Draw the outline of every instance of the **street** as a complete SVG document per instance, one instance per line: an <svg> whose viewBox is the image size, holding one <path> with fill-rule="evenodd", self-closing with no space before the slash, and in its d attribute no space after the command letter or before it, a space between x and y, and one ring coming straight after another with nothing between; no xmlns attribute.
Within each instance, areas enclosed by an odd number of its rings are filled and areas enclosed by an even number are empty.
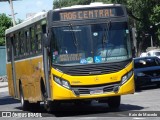
<svg viewBox="0 0 160 120"><path fill-rule="evenodd" d="M24 112L27 113L39 113L43 114L41 119L43 119L47 117L47 119L59 119L65 117L69 120L70 119L76 119L78 116L78 119L104 119L110 117L112 117L112 119L118 120L126 118L127 119L152 119L150 118L159 120L159 117L155 117L160 115L160 112L156 112L160 110L160 98L159 94L160 88L153 86L154 87L145 88L142 90L135 92L135 94L126 95L122 96L120 109L118 110L110 110L107 105L108 104L103 103L99 103L96 101L92 101L91 105L84 105L86 104L77 105L66 103L61 105L56 112L48 113L43 109L43 105L42 104L39 110L31 111L22 111L21 107L20 106L20 101L14 99L9 96L8 93L7 89L0 92L0 110L3 111L12 111L20 113ZM139 116L135 114L141 114L146 115L144 116ZM149 117L145 117L148 115L150 115ZM16 117L13 119L17 119Z"/></svg>

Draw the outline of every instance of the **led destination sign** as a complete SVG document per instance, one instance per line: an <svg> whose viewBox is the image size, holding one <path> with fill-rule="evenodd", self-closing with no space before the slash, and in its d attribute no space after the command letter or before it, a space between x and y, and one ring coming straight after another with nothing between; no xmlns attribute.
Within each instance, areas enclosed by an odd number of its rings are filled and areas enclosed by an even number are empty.
<svg viewBox="0 0 160 120"><path fill-rule="evenodd" d="M54 15L53 20L57 21L56 20L66 21L64 20L75 20L90 19L103 18L107 17L122 16L124 15L123 9L120 7L111 7L113 8L109 7L111 8L104 8L90 9L92 8L85 10L74 10L66 11L68 10L64 11L58 11L58 15L55 11Z"/></svg>

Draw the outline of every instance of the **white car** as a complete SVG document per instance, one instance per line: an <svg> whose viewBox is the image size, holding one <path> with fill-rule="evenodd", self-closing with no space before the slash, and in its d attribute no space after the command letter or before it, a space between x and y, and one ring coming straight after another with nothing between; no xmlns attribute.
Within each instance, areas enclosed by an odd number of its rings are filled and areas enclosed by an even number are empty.
<svg viewBox="0 0 160 120"><path fill-rule="evenodd" d="M142 53L141 53L140 57L146 57L148 55L146 54L148 53L144 52Z"/></svg>
<svg viewBox="0 0 160 120"><path fill-rule="evenodd" d="M160 58L160 50L152 50L147 52L147 56L158 56L156 57Z"/></svg>

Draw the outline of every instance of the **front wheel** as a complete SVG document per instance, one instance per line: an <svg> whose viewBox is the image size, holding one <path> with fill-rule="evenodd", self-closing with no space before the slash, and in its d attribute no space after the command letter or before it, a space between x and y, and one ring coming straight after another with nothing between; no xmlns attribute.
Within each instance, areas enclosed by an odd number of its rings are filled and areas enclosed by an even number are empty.
<svg viewBox="0 0 160 120"><path fill-rule="evenodd" d="M56 101L53 101L47 100L47 94L45 90L43 93L42 91L42 97L44 104L44 108L47 112L51 112L56 111L59 106L60 106L60 102Z"/></svg>
<svg viewBox="0 0 160 120"><path fill-rule="evenodd" d="M113 97L109 97L108 100L108 104L109 108L118 109L120 105L121 100L121 96L115 96Z"/></svg>

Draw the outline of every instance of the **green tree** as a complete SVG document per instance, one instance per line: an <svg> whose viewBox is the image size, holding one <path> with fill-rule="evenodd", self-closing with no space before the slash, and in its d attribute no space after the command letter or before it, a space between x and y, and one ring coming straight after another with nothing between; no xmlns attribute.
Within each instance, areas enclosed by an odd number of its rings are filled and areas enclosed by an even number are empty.
<svg viewBox="0 0 160 120"><path fill-rule="evenodd" d="M153 13L150 18L151 24L155 25L152 27L154 27L156 31L155 32L155 36L156 36L158 41L155 42L159 45L160 45L160 20L159 22L160 18L160 3L156 5L153 9Z"/></svg>
<svg viewBox="0 0 160 120"><path fill-rule="evenodd" d="M93 2L100 2L107 3L111 3L111 0L54 0L53 5L53 7L54 9L64 7L75 5L85 5L89 4Z"/></svg>
<svg viewBox="0 0 160 120"><path fill-rule="evenodd" d="M127 8L128 12L129 15L132 20L133 23L132 24L133 27L136 27L137 31L137 48L139 52L147 50L146 49L146 48L151 46L151 36L152 34L154 45L155 46L160 46L159 41L158 43L158 29L153 25L157 22L154 21L158 21L160 18L157 17L160 15L160 13L156 13L159 11L157 9L159 8L160 2L159 0L112 0L112 2L125 4ZM150 26L153 26L151 30ZM149 34L148 35L148 36L145 35ZM157 34L155 34L156 32Z"/></svg>
<svg viewBox="0 0 160 120"><path fill-rule="evenodd" d="M160 24L156 26L154 25L157 23L159 23L160 17L160 0L54 0L53 5L54 7L52 8L57 8L69 6L74 5L83 5L92 3L90 2L95 2L112 3L116 3L125 5L127 9L129 15L130 21L130 26L132 27L136 27L137 33L137 50L139 54L143 51L145 51L147 47L150 47L151 45L151 35L152 35L154 46L160 46ZM153 26L151 30L150 26ZM149 34L148 35L148 36L145 35Z"/></svg>
<svg viewBox="0 0 160 120"><path fill-rule="evenodd" d="M12 24L11 19L12 18L7 17L6 14L0 14L0 46L5 45L5 30L9 28L9 26L10 28Z"/></svg>

